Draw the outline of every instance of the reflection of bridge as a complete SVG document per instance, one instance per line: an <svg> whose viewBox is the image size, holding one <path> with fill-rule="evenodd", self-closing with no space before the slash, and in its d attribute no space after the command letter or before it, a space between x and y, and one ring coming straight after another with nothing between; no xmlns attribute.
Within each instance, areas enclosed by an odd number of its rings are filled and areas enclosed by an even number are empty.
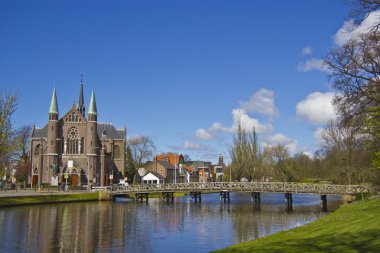
<svg viewBox="0 0 380 253"><path fill-rule="evenodd" d="M327 200L325 195L335 195L352 196L361 191L362 187L355 185L345 185L323 184L297 183L291 182L212 182L208 183L189 183L167 184L148 184L134 185L127 187L117 187L107 191L112 197L125 196L132 193L135 194L135 199L143 201L144 198L148 202L149 193L161 192L163 198L167 200L174 200L174 192L189 192L193 199L201 201L201 192L220 192L220 200L230 200L230 192L250 192L252 198L256 203L260 202L260 193L264 192L275 193L284 193L288 204L292 204L292 193L301 194L316 194L321 195L321 202L325 207Z"/></svg>

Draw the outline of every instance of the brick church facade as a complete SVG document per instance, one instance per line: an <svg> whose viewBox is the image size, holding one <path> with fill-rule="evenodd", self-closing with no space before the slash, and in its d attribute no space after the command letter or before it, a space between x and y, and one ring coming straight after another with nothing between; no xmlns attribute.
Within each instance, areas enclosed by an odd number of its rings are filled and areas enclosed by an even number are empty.
<svg viewBox="0 0 380 253"><path fill-rule="evenodd" d="M125 165L126 133L126 128L122 129L117 129L110 123L98 123L97 119L98 115L94 91L92 91L88 112L86 118L83 90L83 84L81 81L78 105L73 104L72 108L64 115L60 119L59 114L56 90L54 88L48 115L48 123L42 128L37 128L33 127L31 139L30 151L31 165L31 182L33 186L44 184L58 185L67 181L70 185L75 186L89 185L94 186L104 186L116 181L122 175Z"/></svg>

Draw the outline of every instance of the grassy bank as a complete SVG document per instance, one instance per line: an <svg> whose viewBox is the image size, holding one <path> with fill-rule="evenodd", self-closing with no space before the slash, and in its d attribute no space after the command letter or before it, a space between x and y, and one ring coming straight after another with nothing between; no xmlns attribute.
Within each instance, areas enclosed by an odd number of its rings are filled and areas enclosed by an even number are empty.
<svg viewBox="0 0 380 253"><path fill-rule="evenodd" d="M351 204L346 204L333 213L307 225L278 233L252 241L239 244L215 252L264 252L268 253L277 252L379 252L380 248L380 199L374 199L376 200L366 201L364 207L362 201Z"/></svg>
<svg viewBox="0 0 380 253"><path fill-rule="evenodd" d="M52 195L30 196L8 197L1 197L0 200L0 206L24 205L31 204L55 203L65 202L88 201L94 200L98 200L98 193L96 192L93 192L89 193L72 194L62 195Z"/></svg>

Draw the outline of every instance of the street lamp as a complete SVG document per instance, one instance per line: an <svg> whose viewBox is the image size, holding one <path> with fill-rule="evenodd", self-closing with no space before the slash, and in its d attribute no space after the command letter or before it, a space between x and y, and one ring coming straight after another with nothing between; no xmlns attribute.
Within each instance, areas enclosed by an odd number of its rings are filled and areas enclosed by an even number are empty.
<svg viewBox="0 0 380 253"><path fill-rule="evenodd" d="M69 174L67 170L66 171L64 174L64 176L66 183L65 181L65 186L64 191L67 191L68 188L67 183L68 185L68 180Z"/></svg>

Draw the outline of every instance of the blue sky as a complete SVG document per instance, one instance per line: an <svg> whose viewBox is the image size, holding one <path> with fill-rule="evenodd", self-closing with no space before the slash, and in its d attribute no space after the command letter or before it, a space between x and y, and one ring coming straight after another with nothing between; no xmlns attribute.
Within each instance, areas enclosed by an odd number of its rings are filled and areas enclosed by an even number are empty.
<svg viewBox="0 0 380 253"><path fill-rule="evenodd" d="M0 6L0 92L18 92L20 96L18 108L14 118L16 126L35 123L37 127L43 127L48 118L48 111L54 82L56 86L60 116L64 115L78 99L80 75L84 75L85 102L87 109L92 88L95 92L100 122L112 122L117 128L127 126L129 138L139 135L146 135L152 137L157 146L157 152L177 152L190 155L191 159L207 159L216 162L219 152L228 157L227 147L232 141L232 134L239 120L247 128L255 126L262 142L287 144L292 153L307 152L311 153L318 149L318 131L330 118L334 118L330 103L333 93L320 60L331 48L339 45L339 32L347 21L350 7L340 0L280 1L234 1L180 0L164 1L12 1L2 0Z"/></svg>

